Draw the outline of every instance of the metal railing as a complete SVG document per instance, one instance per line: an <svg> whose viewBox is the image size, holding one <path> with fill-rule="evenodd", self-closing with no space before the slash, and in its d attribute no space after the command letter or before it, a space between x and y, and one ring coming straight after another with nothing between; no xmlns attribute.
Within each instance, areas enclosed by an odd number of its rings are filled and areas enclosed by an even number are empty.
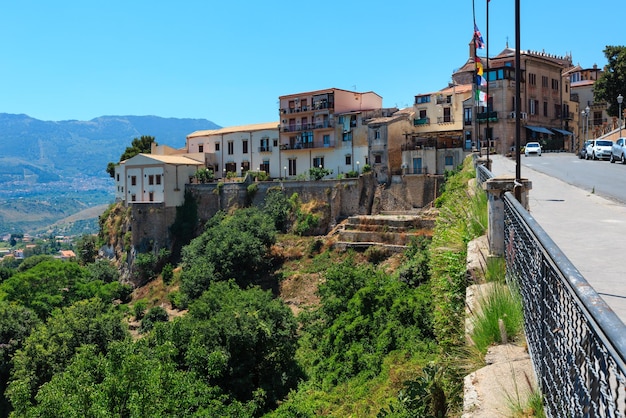
<svg viewBox="0 0 626 418"><path fill-rule="evenodd" d="M511 193L504 193L504 236L507 282L513 288L519 290L523 302L525 330L530 354L543 396L546 415L550 417L626 417L626 327L555 244L541 227ZM486 181L494 175L483 166L477 165L477 182Z"/></svg>

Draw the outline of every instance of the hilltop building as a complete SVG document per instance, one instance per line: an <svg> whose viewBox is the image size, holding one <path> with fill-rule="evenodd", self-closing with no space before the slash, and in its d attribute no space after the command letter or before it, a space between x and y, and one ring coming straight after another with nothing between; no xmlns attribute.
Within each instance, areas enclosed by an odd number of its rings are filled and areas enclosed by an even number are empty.
<svg viewBox="0 0 626 418"><path fill-rule="evenodd" d="M570 88L570 79L566 71L572 67L571 56L558 56L538 51L520 51L521 61L521 102L520 117L523 127L521 140L522 145L529 141L539 141L545 150L558 150L572 148L576 119L574 115L576 106L572 104ZM481 149L488 146L491 151L505 154L511 151L515 143L515 122L516 118L515 99L516 88L515 79L515 50L507 47L493 58L479 57L484 68L484 73L488 86L486 106L476 107L474 100L468 100L464 106L464 123L467 139L471 137L472 142L479 144ZM476 67L474 46L473 41L470 45L470 56L463 67L453 74L453 82L458 85L474 83Z"/></svg>

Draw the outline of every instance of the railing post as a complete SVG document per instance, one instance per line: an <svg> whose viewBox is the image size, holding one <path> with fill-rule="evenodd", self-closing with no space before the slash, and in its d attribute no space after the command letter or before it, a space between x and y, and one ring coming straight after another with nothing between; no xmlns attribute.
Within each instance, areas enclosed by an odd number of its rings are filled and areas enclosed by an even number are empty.
<svg viewBox="0 0 626 418"><path fill-rule="evenodd" d="M490 255L495 256L504 256L504 205L502 198L505 192L510 192L519 191L519 196L521 196L520 204L528 211L528 192L532 187L532 183L526 179L522 179L518 184L513 176L501 176L489 179L483 183L483 189L487 192L488 202L488 238Z"/></svg>

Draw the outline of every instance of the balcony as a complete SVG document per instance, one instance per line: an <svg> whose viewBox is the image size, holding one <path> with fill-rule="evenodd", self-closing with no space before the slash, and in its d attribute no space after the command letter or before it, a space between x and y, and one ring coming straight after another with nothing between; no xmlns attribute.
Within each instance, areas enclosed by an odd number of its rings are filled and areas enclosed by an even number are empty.
<svg viewBox="0 0 626 418"><path fill-rule="evenodd" d="M302 150L320 148L335 148L335 140L331 140L326 143L322 141L304 142L298 142L285 144L281 144L280 147L281 150Z"/></svg>
<svg viewBox="0 0 626 418"><path fill-rule="evenodd" d="M430 119L427 117L424 118L414 119L414 126L430 125Z"/></svg>
<svg viewBox="0 0 626 418"><path fill-rule="evenodd" d="M445 115L447 116L438 117L437 119L437 123L439 124L450 123L454 123L454 118L451 116L453 115Z"/></svg>
<svg viewBox="0 0 626 418"><path fill-rule="evenodd" d="M327 120L329 121L310 123L301 124L297 123L295 124L281 125L280 128L280 132L292 132L309 131L317 129L323 129L334 128L334 122L331 120Z"/></svg>
<svg viewBox="0 0 626 418"><path fill-rule="evenodd" d="M259 146L258 151L260 153L271 153L272 151L272 147L268 146Z"/></svg>
<svg viewBox="0 0 626 418"><path fill-rule="evenodd" d="M498 116L497 111L492 111L488 112L479 112L477 115L477 122L480 123L493 122L497 122L498 120Z"/></svg>

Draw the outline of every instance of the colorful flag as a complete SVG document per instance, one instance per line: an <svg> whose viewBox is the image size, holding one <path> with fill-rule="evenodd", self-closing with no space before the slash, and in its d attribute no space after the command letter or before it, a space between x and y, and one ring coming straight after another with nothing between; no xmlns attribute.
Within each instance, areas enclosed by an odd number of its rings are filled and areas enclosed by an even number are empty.
<svg viewBox="0 0 626 418"><path fill-rule="evenodd" d="M486 93L480 90L476 90L476 101L478 102L479 106L487 106L487 102L488 98Z"/></svg>
<svg viewBox="0 0 626 418"><path fill-rule="evenodd" d="M476 24L475 25L475 30L474 35L475 47L478 49L483 49L485 48L485 44L483 40L482 36Z"/></svg>
<svg viewBox="0 0 626 418"><path fill-rule="evenodd" d="M483 74L483 67L481 62L479 61L477 61L476 64L476 69L477 75L482 76Z"/></svg>
<svg viewBox="0 0 626 418"><path fill-rule="evenodd" d="M487 81L485 77L483 77L480 75L476 75L476 84L479 86L484 87L487 85Z"/></svg>

